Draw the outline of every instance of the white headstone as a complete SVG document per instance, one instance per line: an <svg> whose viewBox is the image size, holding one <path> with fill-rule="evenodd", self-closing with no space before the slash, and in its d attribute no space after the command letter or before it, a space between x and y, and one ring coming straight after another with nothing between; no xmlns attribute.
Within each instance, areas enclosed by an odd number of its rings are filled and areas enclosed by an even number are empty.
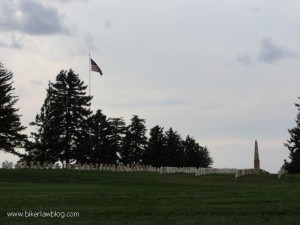
<svg viewBox="0 0 300 225"><path fill-rule="evenodd" d="M55 165L55 169L60 169L61 168L59 164L57 162Z"/></svg>
<svg viewBox="0 0 300 225"><path fill-rule="evenodd" d="M116 171L116 167L114 163L112 166L112 172L115 172Z"/></svg>
<svg viewBox="0 0 300 225"><path fill-rule="evenodd" d="M87 170L87 163L84 163L83 168L83 170Z"/></svg>
<svg viewBox="0 0 300 225"><path fill-rule="evenodd" d="M15 166L16 169L19 169L20 167L20 163L18 161Z"/></svg>

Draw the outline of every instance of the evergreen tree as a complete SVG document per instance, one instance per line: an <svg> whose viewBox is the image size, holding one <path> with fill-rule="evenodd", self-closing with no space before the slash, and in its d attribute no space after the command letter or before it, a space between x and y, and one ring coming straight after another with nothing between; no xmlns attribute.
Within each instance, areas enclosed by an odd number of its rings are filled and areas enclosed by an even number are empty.
<svg viewBox="0 0 300 225"><path fill-rule="evenodd" d="M88 130L88 125L87 120L91 113L89 109L90 103L92 97L86 95L86 90L87 86L84 86L83 81L79 80L79 75L74 73L71 69L68 71L61 71L56 78L56 83L53 84L53 105L54 115L53 126L57 126L59 129L60 141L59 139L60 144L61 160L65 160L68 164L72 160L79 150L78 146L82 143L80 139L84 136L87 136Z"/></svg>
<svg viewBox="0 0 300 225"><path fill-rule="evenodd" d="M133 148L132 139L132 135L130 131L128 126L127 126L125 131L125 135L122 140L122 144L120 154L120 159L119 161L124 165L130 164L134 162L133 159Z"/></svg>
<svg viewBox="0 0 300 225"><path fill-rule="evenodd" d="M168 154L168 166L177 167L181 167L185 166L185 156L184 149L181 136L175 131L175 133L171 127L166 133L166 138L167 142L166 146Z"/></svg>
<svg viewBox="0 0 300 225"><path fill-rule="evenodd" d="M52 99L53 91L50 81L48 86L46 98L39 114L36 115L35 121L30 123L31 126L36 126L37 128L36 132L31 132L31 137L34 141L28 141L26 146L26 150L28 154L25 158L25 160L32 161L38 161L42 163L45 162L52 162L52 163L56 162L59 157L59 153L57 150L59 146L57 142L59 139L58 132L56 132L56 127L51 124L53 114L51 109L52 105L51 103Z"/></svg>
<svg viewBox="0 0 300 225"><path fill-rule="evenodd" d="M125 134L126 126L125 122L123 118L111 118L109 119L112 129L112 138L111 136L112 144L112 154L116 156L116 157L113 161L117 163L120 157L120 154L122 146L122 141Z"/></svg>
<svg viewBox="0 0 300 225"><path fill-rule="evenodd" d="M95 163L104 163L109 164L116 163L116 158L117 158L115 149L114 148L113 132L113 128L111 123L101 111L102 110L97 110L95 114L91 117L91 132L92 138L91 136L93 154L91 160Z"/></svg>
<svg viewBox="0 0 300 225"><path fill-rule="evenodd" d="M188 135L183 143L185 151L185 158L186 158L185 162L187 167L201 167L200 164L200 148L199 144L195 141L196 140Z"/></svg>
<svg viewBox="0 0 300 225"><path fill-rule="evenodd" d="M191 137L188 134L185 141L183 141L184 149L185 149L186 165L188 167L198 167L206 168L212 165L213 161L206 147L203 147L198 144L195 139Z"/></svg>
<svg viewBox="0 0 300 225"><path fill-rule="evenodd" d="M23 147L25 143L26 139L26 135L20 133L26 128L21 125L20 116L18 113L18 108L15 108L15 105L18 100L18 98L14 95L13 91L15 90L12 86L13 82L12 80L13 76L12 72L7 71L2 63L0 63L0 150L7 152L12 153L19 156L23 156L15 150L16 148Z"/></svg>
<svg viewBox="0 0 300 225"><path fill-rule="evenodd" d="M299 104L295 104L296 107L298 107L298 112L296 120L296 125L293 129L287 129L291 136L289 140L287 140L287 143L284 143L284 146L286 146L290 152L289 157L291 161L287 163L286 159L283 167L291 173L300 173L300 106Z"/></svg>
<svg viewBox="0 0 300 225"><path fill-rule="evenodd" d="M145 135L146 133L145 120L140 118L136 115L135 114L131 120L131 124L128 126L123 139L123 143L121 151L121 161L123 164L142 163L142 158L147 143L147 139Z"/></svg>
<svg viewBox="0 0 300 225"><path fill-rule="evenodd" d="M198 154L200 155L199 158L200 159L199 163L199 167L203 167L206 168L210 167L213 163L213 159L212 159L208 150L207 147L205 147L199 146L199 150L200 150Z"/></svg>
<svg viewBox="0 0 300 225"><path fill-rule="evenodd" d="M168 162L168 154L166 146L166 138L163 131L163 130L164 129L157 125L150 130L150 136L147 147L146 148L144 156L144 163L150 165L157 167L166 166Z"/></svg>
<svg viewBox="0 0 300 225"><path fill-rule="evenodd" d="M85 91L88 86L84 86L78 75L76 74L71 69L68 71L62 71L57 75L55 83L50 83L50 87L47 92L47 96L44 105L41 110L41 114L37 116L36 121L31 124L39 126L37 133L35 151L31 153L38 157L38 154L47 156L48 155L52 157L46 158L42 156L43 160L52 161L56 161L60 160L68 163L73 160L86 160L85 156L89 147L89 143L87 141L89 136L88 131L89 130L88 119L91 113L89 108L92 97L86 95Z"/></svg>

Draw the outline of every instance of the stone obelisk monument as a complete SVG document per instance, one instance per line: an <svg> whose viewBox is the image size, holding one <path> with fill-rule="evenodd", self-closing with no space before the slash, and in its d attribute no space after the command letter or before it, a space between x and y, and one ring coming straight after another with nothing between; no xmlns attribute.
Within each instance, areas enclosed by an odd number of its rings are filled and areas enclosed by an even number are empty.
<svg viewBox="0 0 300 225"><path fill-rule="evenodd" d="M256 170L260 170L260 162L259 158L258 147L257 140L255 140L255 145L254 160L254 169Z"/></svg>

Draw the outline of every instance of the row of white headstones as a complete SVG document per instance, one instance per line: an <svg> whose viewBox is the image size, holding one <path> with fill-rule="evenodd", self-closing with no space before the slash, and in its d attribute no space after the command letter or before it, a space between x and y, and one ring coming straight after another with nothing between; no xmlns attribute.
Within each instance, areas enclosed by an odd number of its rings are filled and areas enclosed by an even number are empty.
<svg viewBox="0 0 300 225"><path fill-rule="evenodd" d="M37 163L31 162L28 165L27 162L19 162L15 165L11 162L2 162L2 168L5 169L62 169L85 170L97 170L101 171L122 172L155 172L160 174L164 174L191 173L196 175L194 176L204 176L214 174L234 174L236 178L247 175L260 173L260 171L252 169L246 169L224 168L219 169L217 168L207 168L185 167L155 167L147 165L126 165L104 164L86 164L88 163L80 164L71 164L69 163L61 165L57 163L53 164L52 163L48 164L44 163L41 165L38 161ZM281 170L278 173L278 179L280 179L285 172L287 171Z"/></svg>

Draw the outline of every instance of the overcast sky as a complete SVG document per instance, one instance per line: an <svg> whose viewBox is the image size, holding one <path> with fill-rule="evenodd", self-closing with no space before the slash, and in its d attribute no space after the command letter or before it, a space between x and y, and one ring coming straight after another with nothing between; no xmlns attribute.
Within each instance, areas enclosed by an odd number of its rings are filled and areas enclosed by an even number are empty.
<svg viewBox="0 0 300 225"><path fill-rule="evenodd" d="M300 2L296 0L226 0L222 1L212 0L86 0L0 0L0 59L7 69L13 72L15 92L19 97L17 105L20 109L22 124L28 127L39 111L45 98L48 80L54 82L59 71L72 68L86 84L88 84L89 68L89 55L101 68L104 74L101 78L98 73L91 72L92 83L91 90L93 97L92 110L101 109L109 117L123 117L128 125L134 113L146 120L147 129L159 125L168 130L170 126L185 138L188 134L192 136L203 146L207 146L214 160L214 168L253 168L254 143L257 139L260 155L261 167L271 172L277 172L290 152L282 145L289 137L288 128L294 127L298 108L294 106L300 95L300 64L299 60L300 44ZM17 159L7 154L0 153L0 161Z"/></svg>

